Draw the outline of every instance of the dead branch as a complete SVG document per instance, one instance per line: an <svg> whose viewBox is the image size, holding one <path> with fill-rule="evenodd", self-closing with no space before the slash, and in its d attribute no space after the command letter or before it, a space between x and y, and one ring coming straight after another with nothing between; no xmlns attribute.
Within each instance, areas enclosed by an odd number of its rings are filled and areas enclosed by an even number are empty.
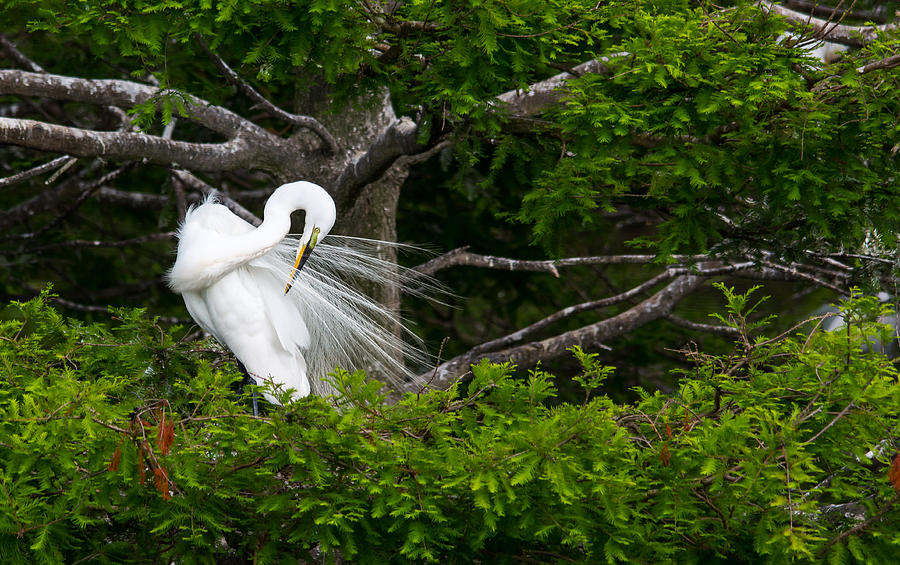
<svg viewBox="0 0 900 565"><path fill-rule="evenodd" d="M257 168L276 173L295 166L301 156L292 144L228 110L191 95L169 91L129 81L106 79L87 79L15 70L0 70L0 95L37 96L122 108L130 108L168 96L178 97L187 112L185 117L225 136L229 140L219 143L197 143L173 140L147 134L128 131L95 131L23 119L0 118L0 142L42 150L79 156L126 160L139 160L165 166L176 165L194 170L219 171L240 168Z"/></svg>
<svg viewBox="0 0 900 565"><path fill-rule="evenodd" d="M127 191L109 187L101 187L95 194L96 200L111 204L141 209L161 209L168 205L169 201L169 197L162 194L154 194L139 192Z"/></svg>
<svg viewBox="0 0 900 565"><path fill-rule="evenodd" d="M816 16L823 17L827 19L834 16L842 18L847 16L868 21L875 21L883 24L888 22L892 19L893 13L889 13L888 7L884 5L879 5L870 10L853 7L849 9L842 9L839 7L833 7L806 0L786 0L783 4L787 7L807 14L811 13Z"/></svg>
<svg viewBox="0 0 900 565"><path fill-rule="evenodd" d="M307 128L314 132L320 137L327 147L329 152L333 154L337 152L337 142L331 134L319 121L312 117L293 114L285 111L275 105L264 97L245 81L220 57L211 50L199 34L195 34L195 38L201 47L230 82L235 85L247 96L267 111L279 119L291 124Z"/></svg>
<svg viewBox="0 0 900 565"><path fill-rule="evenodd" d="M874 26L855 26L831 23L830 21L814 17L808 13L799 12L782 6L766 0L760 0L759 5L762 10L779 14L803 30L811 30L815 38L854 47L862 47L876 39L878 33L898 28L896 23L891 23Z"/></svg>
<svg viewBox="0 0 900 565"><path fill-rule="evenodd" d="M142 133L94 131L24 119L0 118L0 143L18 145L40 150L84 157L103 157L108 159L132 161L142 160L149 163L164 165L175 165L203 171L218 171L228 168L251 167L258 164L256 152L245 140L238 138L219 144L196 143L168 140Z"/></svg>
<svg viewBox="0 0 900 565"><path fill-rule="evenodd" d="M642 264L652 264L656 259L656 255L642 254L630 254L565 258L556 260L523 260L484 255L469 252L467 247L461 247L439 256L412 269L423 274L432 275L438 271L456 266L469 266L514 271L548 272L559 278L558 268L581 265ZM710 255L673 255L672 259L679 263L693 263L711 259Z"/></svg>
<svg viewBox="0 0 900 565"><path fill-rule="evenodd" d="M226 206L234 213L252 225L258 226L262 223L261 219L232 199L228 195L206 183L186 170L173 170L171 174L187 186L200 192L209 197L213 197L220 203Z"/></svg>
<svg viewBox="0 0 900 565"><path fill-rule="evenodd" d="M424 151L428 148L418 144L419 126L409 117L402 117L393 121L376 139L361 156L350 160L335 183L332 193L335 199L338 210L349 210L364 186L378 178L401 156L412 155Z"/></svg>
<svg viewBox="0 0 900 565"><path fill-rule="evenodd" d="M26 56L11 42L2 34L0 34L0 50L19 65L32 72L43 73L44 69Z"/></svg>
<svg viewBox="0 0 900 565"><path fill-rule="evenodd" d="M55 169L59 168L70 161L71 157L67 155L63 155L48 162L22 172L0 179L0 188L11 186ZM47 180L48 184L53 181Z"/></svg>
<svg viewBox="0 0 900 565"><path fill-rule="evenodd" d="M452 383L455 377L467 371L470 364L484 357L492 362L511 361L523 366L531 366L539 360L552 359L566 354L569 348L576 345L589 349L602 346L604 341L629 333L651 321L668 316L676 304L699 287L706 278L692 275L682 275L652 296L631 308L613 317L550 338L487 354L478 354L464 353L438 366L432 376L430 372L421 376L426 382L430 379L434 388L443 388Z"/></svg>
<svg viewBox="0 0 900 565"><path fill-rule="evenodd" d="M695 332L709 333L731 337L737 337L741 333L739 329L728 326L708 324L694 322L683 318L673 314L669 314L666 319L677 325Z"/></svg>
<svg viewBox="0 0 900 565"><path fill-rule="evenodd" d="M578 314L603 308L626 301L647 291L659 283L672 277L671 272L667 270L638 285L627 291L611 297L582 303L565 308L509 335L483 343L471 349L467 354L476 355L509 347L533 335L552 324Z"/></svg>
<svg viewBox="0 0 900 565"><path fill-rule="evenodd" d="M604 75L611 75L612 71L608 65L615 60L631 56L627 53L618 53L609 56L584 62L574 67L567 72L560 73L530 86L527 90L511 90L496 97L510 115L521 118L535 116L551 106L556 105L565 93L565 85L568 81L588 73Z"/></svg>
<svg viewBox="0 0 900 565"><path fill-rule="evenodd" d="M868 64L857 68L857 73L864 74L878 70L889 69L900 66L900 54L896 54L889 57Z"/></svg>
<svg viewBox="0 0 900 565"><path fill-rule="evenodd" d="M116 248L129 247L151 242L171 240L176 237L176 232L170 231L121 240L112 240L108 241L100 240L85 240L75 239L62 241L45 245L32 247L27 248L29 253L35 253L53 249L64 248L96 248L107 247Z"/></svg>

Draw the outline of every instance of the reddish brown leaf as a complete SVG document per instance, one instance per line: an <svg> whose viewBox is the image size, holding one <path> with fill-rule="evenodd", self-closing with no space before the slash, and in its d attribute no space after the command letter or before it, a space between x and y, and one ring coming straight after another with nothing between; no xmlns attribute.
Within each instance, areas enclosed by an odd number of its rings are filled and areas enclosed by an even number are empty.
<svg viewBox="0 0 900 565"><path fill-rule="evenodd" d="M672 430L668 422L665 425L665 429L667 437L667 438L671 439L672 437Z"/></svg>
<svg viewBox="0 0 900 565"><path fill-rule="evenodd" d="M153 469L154 479L154 484L157 490L161 493L163 500L169 500L170 498L169 485L167 476L163 468L158 467Z"/></svg>
<svg viewBox="0 0 900 565"><path fill-rule="evenodd" d="M162 445L165 432L166 419L164 410L160 409L157 416L158 423L157 428L157 447L161 450L161 445Z"/></svg>
<svg viewBox="0 0 900 565"><path fill-rule="evenodd" d="M112 459L108 467L108 471L117 471L120 463L121 453L121 447L118 445L112 457Z"/></svg>
<svg viewBox="0 0 900 565"><path fill-rule="evenodd" d="M894 487L895 491L900 492L900 452L894 458L892 462L891 466L889 470L889 480L893 487Z"/></svg>
<svg viewBox="0 0 900 565"><path fill-rule="evenodd" d="M670 463L671 456L668 447L668 445L664 445L660 453L660 459L664 467L668 467Z"/></svg>

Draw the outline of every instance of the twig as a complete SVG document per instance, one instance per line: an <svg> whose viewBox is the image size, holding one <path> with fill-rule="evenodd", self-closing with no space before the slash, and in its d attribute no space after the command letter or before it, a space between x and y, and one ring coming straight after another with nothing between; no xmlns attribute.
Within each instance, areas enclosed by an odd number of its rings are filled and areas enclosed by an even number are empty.
<svg viewBox="0 0 900 565"><path fill-rule="evenodd" d="M889 69L900 66L900 54L896 54L884 59L857 68L858 74L863 74L882 69Z"/></svg>
<svg viewBox="0 0 900 565"><path fill-rule="evenodd" d="M88 240L68 240L36 247L29 247L27 252L38 252L52 249L72 247L126 247L154 241L168 240L175 237L176 232L169 231L116 241Z"/></svg>
<svg viewBox="0 0 900 565"><path fill-rule="evenodd" d="M817 555L822 556L828 548L847 537L857 533L866 528L875 522L881 520L885 513L892 508L897 501L899 496L896 492L893 497L873 516L851 528L841 533L827 542L819 551Z"/></svg>
<svg viewBox="0 0 900 565"><path fill-rule="evenodd" d="M78 158L76 157L68 157L68 160L46 180L44 184L48 185L52 184L63 174L77 162Z"/></svg>
<svg viewBox="0 0 900 565"><path fill-rule="evenodd" d="M214 197L217 201L224 205L235 214L249 223L255 226L259 226L262 222L258 217L222 192L203 181L186 170L172 170L171 174L186 185L208 196Z"/></svg>
<svg viewBox="0 0 900 565"><path fill-rule="evenodd" d="M580 313L598 309L623 302L648 290L657 284L674 276L671 271L665 271L629 290L614 296L598 300L586 302L565 308L509 335L483 343L471 349L468 354L475 355L504 348L535 334L540 330L552 324ZM611 349L601 344L601 348Z"/></svg>
<svg viewBox="0 0 900 565"><path fill-rule="evenodd" d="M293 114L285 111L275 105L264 97L245 81L220 57L211 50L199 34L194 34L195 39L202 48L231 83L235 85L247 96L266 110L280 119L289 123L310 129L320 137L331 153L336 153L338 149L337 143L332 135L319 121L312 117Z"/></svg>
<svg viewBox="0 0 900 565"><path fill-rule="evenodd" d="M800 271L794 266L785 266L765 259L761 259L760 263L773 269L787 273L793 277L807 280L823 287L831 289L840 294L845 294L845 290L835 285L809 274Z"/></svg>
<svg viewBox="0 0 900 565"><path fill-rule="evenodd" d="M48 162L25 171L0 179L0 188L7 187L40 175L44 173L62 166L68 166L67 160L72 158L67 155L63 155Z"/></svg>
<svg viewBox="0 0 900 565"><path fill-rule="evenodd" d="M136 162L131 161L91 183L86 187L70 206L45 225L35 232L27 234L29 239L34 238L54 228L79 207L95 192L103 186L114 180L119 176L129 170L136 165Z"/></svg>
<svg viewBox="0 0 900 565"><path fill-rule="evenodd" d="M678 325L694 331L706 333L710 333L732 337L740 335L740 329L728 326L708 324L695 322L685 319L671 313L666 319Z"/></svg>
<svg viewBox="0 0 900 565"><path fill-rule="evenodd" d="M2 47L2 51L6 52L12 60L29 71L42 73L45 72L43 68L31 60L20 51L18 49L15 45L6 38L4 34L0 34L0 47Z"/></svg>
<svg viewBox="0 0 900 565"><path fill-rule="evenodd" d="M651 264L657 257L653 255L617 255L574 257L555 260L523 260L470 253L467 246L455 249L418 266L412 269L418 272L431 275L438 271L455 266L470 266L512 271L523 271L548 272L559 278L558 267L566 267L580 265L615 264ZM707 255L674 255L673 259L681 263L691 263L712 259Z"/></svg>

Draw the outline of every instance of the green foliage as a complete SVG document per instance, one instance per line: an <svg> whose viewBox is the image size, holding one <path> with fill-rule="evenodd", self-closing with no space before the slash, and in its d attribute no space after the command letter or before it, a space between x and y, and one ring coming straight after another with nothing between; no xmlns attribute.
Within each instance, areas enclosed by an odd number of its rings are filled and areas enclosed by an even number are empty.
<svg viewBox="0 0 900 565"><path fill-rule="evenodd" d="M4 32L52 72L90 77L153 76L165 90L157 98L131 109L136 123L146 131L185 113L182 93L194 94L246 116L260 117L249 101L227 82L197 42L200 37L244 79L279 107L319 115L325 105L337 112L350 102L364 104L379 89L389 88L396 112L417 117L423 143L453 136L456 162L435 181L461 190L472 204L466 235L499 218L520 222L511 232L555 254L568 253L586 228L604 242L620 234L604 232L612 212L644 214L653 220L627 239L666 255L707 251L742 254L761 247L783 257L845 249L892 253L897 239L890 237L900 217L897 183L898 82L894 68L862 73L856 69L897 52L896 31L886 32L868 46L846 53L841 61L826 66L814 61L800 46L783 39L789 23L748 1L720 4L679 0L524 0L369 2L338 0L111 0L72 3L59 0L14 0L0 9ZM604 58L608 73L589 73L568 81L563 103L526 119L510 120L496 96L531 85L593 58ZM128 259L116 265L136 285L143 270L160 273L166 266ZM22 279L47 280L42 261L14 256L9 267L29 271ZM133 190L159 191L166 177L141 174L128 181ZM181 120L177 138L202 142L216 136ZM167 218L144 218L120 231L148 232L147 224L174 229L172 213ZM66 225L65 239L98 239L95 231ZM412 204L422 214L443 197L440 190L429 190L430 201ZM418 242L449 240L447 228ZM26 289L11 284L6 296L27 296ZM262 125L285 133L282 125L261 116ZM26 199L21 193L1 196L11 205ZM475 237L451 242L451 246L471 245ZM73 123L90 123L73 110ZM315 109L303 108L308 97L316 100ZM29 163L16 161L10 165L21 170Z"/></svg>
<svg viewBox="0 0 900 565"><path fill-rule="evenodd" d="M140 563L297 562L317 551L355 563L563 561L584 562L781 563L795 561L890 563L898 539L897 496L885 470L896 452L897 371L886 358L859 346L890 338L889 330L873 321L886 311L875 300L857 297L843 306L844 329L829 334L814 328L770 339L743 333L732 355L712 357L693 351L694 369L685 373L675 395L642 391L634 404L615 404L601 390L614 371L577 348L573 350L582 367L583 402L557 403L552 376L538 369L519 379L510 365L474 365L472 379L447 391L423 391L389 404L376 383L338 369L331 377L341 394L328 399L309 397L253 418L229 385L239 378L232 367L178 341L179 327L164 332L139 310L116 312L112 327L63 319L42 297L9 306L0 325L0 495L0 559L5 563L135 562ZM726 288L727 318L737 328L750 328L751 296Z"/></svg>
<svg viewBox="0 0 900 565"><path fill-rule="evenodd" d="M617 20L614 40L597 55L624 54L608 61L609 74L589 73L571 82L567 104L552 116L563 140L564 157L538 174L516 218L533 226L535 240L550 245L566 237L573 225L593 224L599 212L627 206L653 210L663 218L656 231L639 241L653 245L661 255L683 252L728 251L751 242L788 255L808 249L859 245L874 232L890 232L898 217L895 150L897 99L884 88L896 89L896 77L875 73L859 74L857 67L880 58L897 40L888 36L824 69L800 49L777 38L788 29L786 23L749 4L723 10L701 5L662 14L649 3L637 3L635 12ZM893 250L895 243L886 239L878 244Z"/></svg>

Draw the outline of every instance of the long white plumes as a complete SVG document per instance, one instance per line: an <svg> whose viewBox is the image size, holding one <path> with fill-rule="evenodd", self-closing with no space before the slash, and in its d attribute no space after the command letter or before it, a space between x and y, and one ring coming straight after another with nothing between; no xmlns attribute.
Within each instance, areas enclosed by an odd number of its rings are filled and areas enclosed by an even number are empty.
<svg viewBox="0 0 900 565"><path fill-rule="evenodd" d="M409 246L387 242L329 235L326 240L318 244L304 267L296 276L288 297L301 316L309 332L309 348L302 351L307 365L307 374L313 394L325 395L334 391L323 378L338 367L352 371L362 369L371 377L398 388L416 380L417 376L432 360L424 351L421 340L405 326L399 315L357 289L385 286L399 287L403 292L424 295L442 291L434 280L376 256L378 249L386 246L401 249ZM266 269L287 283L300 242L293 236L288 236L271 251L251 262L252 266Z"/></svg>

